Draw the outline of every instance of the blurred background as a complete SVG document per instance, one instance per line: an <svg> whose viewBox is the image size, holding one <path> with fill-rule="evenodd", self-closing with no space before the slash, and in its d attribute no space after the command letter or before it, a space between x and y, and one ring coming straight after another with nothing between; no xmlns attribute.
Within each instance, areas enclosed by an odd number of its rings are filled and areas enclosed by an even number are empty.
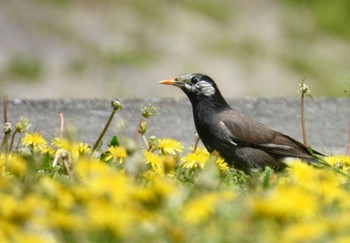
<svg viewBox="0 0 350 243"><path fill-rule="evenodd" d="M160 97L184 97L178 89L157 85L158 80L174 77L186 72L203 72L214 78L226 97L258 96L296 96L298 85L303 79L309 85L314 96L347 96L350 90L350 1L346 0L329 1L325 0L262 0L258 1L236 0L123 0L0 0L0 96L7 95L11 98L45 98Z"/></svg>

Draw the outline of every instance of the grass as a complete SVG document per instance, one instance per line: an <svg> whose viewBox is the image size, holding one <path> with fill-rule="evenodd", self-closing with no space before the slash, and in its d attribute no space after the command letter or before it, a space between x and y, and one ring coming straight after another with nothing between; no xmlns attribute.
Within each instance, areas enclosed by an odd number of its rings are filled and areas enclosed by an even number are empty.
<svg viewBox="0 0 350 243"><path fill-rule="evenodd" d="M304 12L309 14L309 16L313 19L314 25L314 33L318 32L322 32L345 38L348 38L350 35L350 31L348 27L347 22L349 22L350 18L348 13L350 9L350 5L349 1L345 0L339 0L329 5L329 1L323 0L302 1L294 0L284 0L283 2L294 9L294 11L299 11L304 10Z"/></svg>
<svg viewBox="0 0 350 243"><path fill-rule="evenodd" d="M121 108L121 104L113 101L111 115L103 131L93 146L76 141L67 140L63 135L48 142L39 132L30 130L30 121L23 117L14 127L9 123L1 141L0 170L0 242L32 241L37 242L253 242L298 242L306 241L316 242L347 242L350 238L350 220L349 215L350 183L347 177L335 172L335 168L345 174L350 175L350 157L337 155L325 158L331 167L316 168L297 160L284 172L276 173L269 168L247 175L229 166L219 157L210 154L203 148L186 148L179 142L170 138L147 137L147 124L150 119L155 119L159 109L152 106L141 106L140 111L140 123L135 125L137 134L143 137L144 144L138 144L136 149L124 139L119 139L117 135L109 139L108 147L104 149L99 145L115 114ZM64 114L60 114L60 134L64 134ZM4 118L10 112L4 99Z"/></svg>
<svg viewBox="0 0 350 243"><path fill-rule="evenodd" d="M103 53L102 58L105 62L105 63L109 64L113 66L120 65L131 65L139 67L144 67L151 64L156 58L156 57L153 53L144 51L138 51L122 52L118 52L110 51L106 53Z"/></svg>
<svg viewBox="0 0 350 243"><path fill-rule="evenodd" d="M186 7L194 11L209 17L214 20L216 21L225 23L226 22L232 17L235 9L235 4L220 0L219 1L207 0L191 0L181 0L181 3Z"/></svg>
<svg viewBox="0 0 350 243"><path fill-rule="evenodd" d="M5 68L5 73L11 78L18 80L32 81L37 80L42 76L43 70L43 66L42 61L38 58L33 56L19 55L13 57L8 64L7 68Z"/></svg>

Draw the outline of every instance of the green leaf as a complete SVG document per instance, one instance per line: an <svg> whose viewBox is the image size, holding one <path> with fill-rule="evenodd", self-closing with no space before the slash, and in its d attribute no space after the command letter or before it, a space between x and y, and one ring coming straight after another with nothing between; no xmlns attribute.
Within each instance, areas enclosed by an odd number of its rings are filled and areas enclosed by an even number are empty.
<svg viewBox="0 0 350 243"><path fill-rule="evenodd" d="M113 136L111 140L108 145L108 147L114 147L119 146L119 141L117 137L118 136Z"/></svg>

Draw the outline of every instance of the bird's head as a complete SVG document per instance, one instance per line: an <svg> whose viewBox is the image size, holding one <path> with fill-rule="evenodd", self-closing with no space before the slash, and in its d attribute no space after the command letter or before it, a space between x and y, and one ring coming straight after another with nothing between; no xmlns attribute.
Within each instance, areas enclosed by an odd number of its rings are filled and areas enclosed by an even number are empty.
<svg viewBox="0 0 350 243"><path fill-rule="evenodd" d="M187 95L190 99L195 98L212 97L216 95L219 91L214 81L208 76L204 74L197 73L193 73L191 74L184 74L178 77L173 79L163 80L158 83L162 84L173 85L182 89Z"/></svg>

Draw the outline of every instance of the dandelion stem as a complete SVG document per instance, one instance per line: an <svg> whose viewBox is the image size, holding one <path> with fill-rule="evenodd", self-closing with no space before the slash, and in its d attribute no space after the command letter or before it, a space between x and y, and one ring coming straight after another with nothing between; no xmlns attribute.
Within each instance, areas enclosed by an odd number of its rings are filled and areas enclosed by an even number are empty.
<svg viewBox="0 0 350 243"><path fill-rule="evenodd" d="M13 147L14 139L17 132L16 130L15 130L12 135L10 144L9 151L11 152Z"/></svg>
<svg viewBox="0 0 350 243"><path fill-rule="evenodd" d="M1 151L3 151L3 149L6 137L6 134L5 134L3 139L1 143L0 150Z"/></svg>
<svg viewBox="0 0 350 243"><path fill-rule="evenodd" d="M110 125L111 121L112 121L114 116L116 112L116 110L113 110L109 117L107 122L99 137L98 138L93 147L92 152L95 152L96 150L100 145L102 140Z"/></svg>
<svg viewBox="0 0 350 243"><path fill-rule="evenodd" d="M5 146L5 154L7 154L8 150L8 140L9 134L7 133L5 133L4 137L1 144L1 149L0 151L4 151L3 150Z"/></svg>
<svg viewBox="0 0 350 243"><path fill-rule="evenodd" d="M141 108L141 112L142 116L140 119L136 129L133 135L134 140L136 141L139 133L143 135L147 130L147 124L144 119L148 119L154 116L158 115L158 110L160 110L156 107L151 105L149 106L142 106Z"/></svg>
<svg viewBox="0 0 350 243"><path fill-rule="evenodd" d="M64 119L63 114L64 113L60 112L57 114L59 115L60 123L60 138L63 138L64 124Z"/></svg>
<svg viewBox="0 0 350 243"><path fill-rule="evenodd" d="M193 152L195 152L197 150L199 143L200 138L199 137L197 133L196 132L195 140L194 149L193 147Z"/></svg>
<svg viewBox="0 0 350 243"><path fill-rule="evenodd" d="M61 154L63 164L68 175L69 176L71 176L72 175L70 170L69 168L68 159L68 155L66 153L62 153L62 156Z"/></svg>
<svg viewBox="0 0 350 243"><path fill-rule="evenodd" d="M350 120L349 122L349 133L348 142L346 146L346 150L345 154L350 156Z"/></svg>
<svg viewBox="0 0 350 243"><path fill-rule="evenodd" d="M312 98L310 91L310 89L305 83L305 77L299 85L300 86L301 100L301 121L302 131L303 141L304 145L308 146L306 133L305 122L305 111L304 106L305 100L305 96L308 97Z"/></svg>
<svg viewBox="0 0 350 243"><path fill-rule="evenodd" d="M301 93L301 119L302 133L304 146L305 144L307 147L307 138L305 124L305 114L304 107L305 93L303 90Z"/></svg>
<svg viewBox="0 0 350 243"><path fill-rule="evenodd" d="M8 121L7 112L7 97L6 95L3 99L3 113L4 125L4 129ZM1 144L1 150L2 152L5 145L5 153L7 153L8 149L8 139L9 133L4 130L4 137Z"/></svg>
<svg viewBox="0 0 350 243"><path fill-rule="evenodd" d="M142 135L142 138L145 144L147 149L151 148L150 147L146 137L143 133Z"/></svg>
<svg viewBox="0 0 350 243"><path fill-rule="evenodd" d="M7 115L7 97L6 95L3 99L3 103L4 115L4 124L8 122Z"/></svg>
<svg viewBox="0 0 350 243"><path fill-rule="evenodd" d="M115 114L119 109L122 109L122 106L120 102L116 100L112 100L111 102L112 110L113 108L112 112L109 117L107 123L106 123L104 128L101 133L94 145L92 151L93 154L100 145L102 140L110 125L111 121L112 121Z"/></svg>
<svg viewBox="0 0 350 243"><path fill-rule="evenodd" d="M143 117L142 115L141 119L140 119L135 131L133 137L136 142L138 136L141 125L143 121Z"/></svg>

